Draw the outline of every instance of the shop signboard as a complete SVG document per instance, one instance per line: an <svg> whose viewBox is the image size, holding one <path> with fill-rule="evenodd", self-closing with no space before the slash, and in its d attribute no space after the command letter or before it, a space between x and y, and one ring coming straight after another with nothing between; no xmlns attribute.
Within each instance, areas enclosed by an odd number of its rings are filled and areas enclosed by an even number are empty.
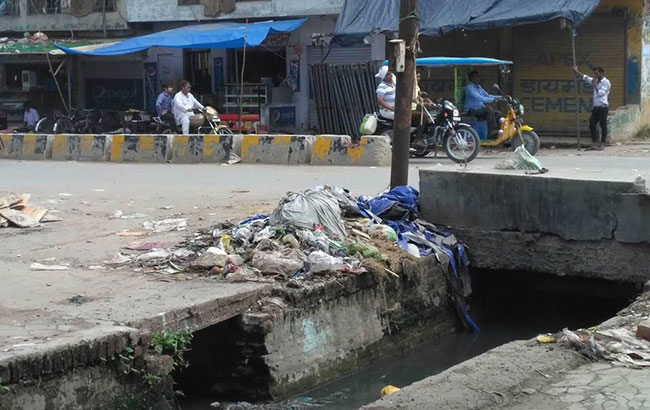
<svg viewBox="0 0 650 410"><path fill-rule="evenodd" d="M87 78L85 81L86 107L91 108L114 110L124 110L132 108L141 109L143 106L143 84L142 79L118 79L96 78Z"/></svg>

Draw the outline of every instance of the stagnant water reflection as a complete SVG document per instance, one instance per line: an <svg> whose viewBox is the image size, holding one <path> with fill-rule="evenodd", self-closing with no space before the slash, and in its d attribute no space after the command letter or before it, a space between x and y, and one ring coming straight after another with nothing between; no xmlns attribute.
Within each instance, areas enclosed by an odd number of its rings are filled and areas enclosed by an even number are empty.
<svg viewBox="0 0 650 410"><path fill-rule="evenodd" d="M514 340L530 339L540 333L559 331L565 327L572 328L589 327L602 322L630 303L637 294L636 286L596 280L564 278L526 273L499 273L477 270L473 275L474 294L471 300L472 313L482 330L480 334L461 332L444 337L431 343L395 356L378 360L356 373L344 377L333 383L303 394L285 402L259 407L266 409L294 409L353 410L378 399L382 388L388 384L401 387L436 374L495 347ZM194 399L184 401L183 410L209 409L210 399Z"/></svg>

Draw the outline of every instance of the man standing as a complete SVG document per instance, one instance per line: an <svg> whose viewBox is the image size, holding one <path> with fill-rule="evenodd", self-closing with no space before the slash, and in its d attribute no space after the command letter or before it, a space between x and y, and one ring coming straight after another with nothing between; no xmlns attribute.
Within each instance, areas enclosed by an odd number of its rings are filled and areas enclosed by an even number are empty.
<svg viewBox="0 0 650 410"><path fill-rule="evenodd" d="M604 146L607 140L607 121L609 109L608 108L608 98L611 88L611 83L605 76L605 70L601 67L594 68L592 78L580 72L577 66L573 67L574 72L581 76L585 82L593 86L593 107L589 122L590 131L592 139L592 144L589 150L604 150ZM597 125L598 123L601 129L600 144L599 144Z"/></svg>
<svg viewBox="0 0 650 410"><path fill-rule="evenodd" d="M163 121L171 123L175 119L172 113L173 101L173 86L169 83L163 83L163 91L157 98L155 106L156 108L156 113Z"/></svg>
<svg viewBox="0 0 650 410"><path fill-rule="evenodd" d="M204 106L196 100L190 92L191 86L188 81L184 80L180 85L181 90L175 95L173 102L173 111L176 122L176 124L182 126L182 133L185 135L189 134L190 128L190 117L193 113L194 109L204 110Z"/></svg>
<svg viewBox="0 0 650 410"><path fill-rule="evenodd" d="M496 95L491 95L484 90L479 83L479 72L473 69L468 76L469 83L465 88L465 93L464 110L470 115L482 120L486 120L488 129L488 137L492 135L493 131L498 128L499 119L502 117L500 112L490 107L485 105L501 99L501 97Z"/></svg>

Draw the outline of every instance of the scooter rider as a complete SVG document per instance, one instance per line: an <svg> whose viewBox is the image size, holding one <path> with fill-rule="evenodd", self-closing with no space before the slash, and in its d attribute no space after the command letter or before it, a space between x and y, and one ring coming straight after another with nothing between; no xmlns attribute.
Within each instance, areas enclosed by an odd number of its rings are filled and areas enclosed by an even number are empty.
<svg viewBox="0 0 650 410"><path fill-rule="evenodd" d="M189 134L190 126L190 117L193 113L194 109L197 109L203 111L205 110L204 106L196 100L190 92L191 88L191 84L185 80L180 83L181 90L175 95L173 102L173 111L176 122L176 124L182 126L182 133L185 135Z"/></svg>
<svg viewBox="0 0 650 410"><path fill-rule="evenodd" d="M479 72L473 69L468 76L469 83L465 88L465 95L464 108L467 114L482 120L487 120L488 136L491 136L494 130L498 128L499 121L502 117L502 113L485 105L502 99L502 97L495 95L491 95L484 90L479 83Z"/></svg>

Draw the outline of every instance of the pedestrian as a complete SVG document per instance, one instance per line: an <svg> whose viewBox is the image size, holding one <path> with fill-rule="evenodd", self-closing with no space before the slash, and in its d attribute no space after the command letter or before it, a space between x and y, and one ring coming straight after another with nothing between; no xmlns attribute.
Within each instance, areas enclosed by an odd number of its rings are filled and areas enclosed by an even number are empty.
<svg viewBox="0 0 650 410"><path fill-rule="evenodd" d="M590 77L580 72L577 66L573 67L574 72L581 76L584 81L593 86L593 107L589 122L590 131L592 139L592 143L589 150L603 150L606 143L608 134L607 127L607 120L609 111L608 102L608 98L611 88L611 83L605 76L605 70L601 67L595 67L593 70L593 77ZM601 130L600 137L600 144L599 142L597 125L599 125Z"/></svg>
<svg viewBox="0 0 650 410"><path fill-rule="evenodd" d="M188 135L190 130L190 117L193 115L194 109L204 110L204 106L196 100L190 92L191 88L191 84L185 80L180 83L180 91L175 96L173 102L173 111L176 122L176 124L181 126L183 135Z"/></svg>
<svg viewBox="0 0 650 410"><path fill-rule="evenodd" d="M382 118L393 120L394 118L395 102L395 95L396 91L395 84L395 77L393 73L389 72L388 66L382 66L377 74L374 76L382 81L376 89L377 102L379 106L379 113Z"/></svg>

